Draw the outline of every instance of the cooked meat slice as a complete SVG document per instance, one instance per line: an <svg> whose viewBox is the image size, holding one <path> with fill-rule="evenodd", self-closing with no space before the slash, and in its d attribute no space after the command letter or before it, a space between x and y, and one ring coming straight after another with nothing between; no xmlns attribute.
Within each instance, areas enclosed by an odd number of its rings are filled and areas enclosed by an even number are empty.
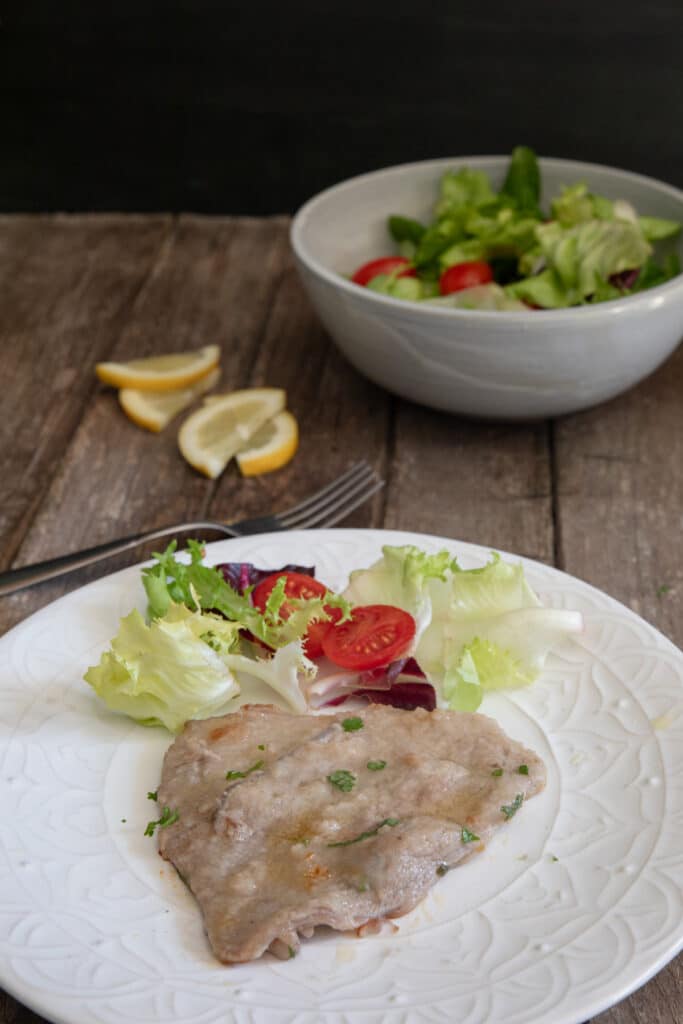
<svg viewBox="0 0 683 1024"><path fill-rule="evenodd" d="M223 962L249 961L270 948L279 955L295 955L301 936L323 924L338 930L359 929L371 921L398 916L414 908L440 876L478 850L545 783L545 768L539 757L505 735L495 722L482 715L442 711L406 711L379 705L333 715L303 716L280 711L270 705L253 705L223 717L189 723L167 752L158 793L160 803L179 813L177 822L159 831L160 853L173 863L198 900L214 953Z"/></svg>

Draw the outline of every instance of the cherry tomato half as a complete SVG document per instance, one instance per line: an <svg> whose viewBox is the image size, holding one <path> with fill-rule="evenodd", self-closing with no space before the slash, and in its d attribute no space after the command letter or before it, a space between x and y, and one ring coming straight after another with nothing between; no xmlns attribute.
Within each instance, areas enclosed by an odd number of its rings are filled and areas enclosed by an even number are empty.
<svg viewBox="0 0 683 1024"><path fill-rule="evenodd" d="M441 294L445 295L468 288L489 283L494 280L492 269L486 261L468 261L451 266L441 274L439 285Z"/></svg>
<svg viewBox="0 0 683 1024"><path fill-rule="evenodd" d="M412 616L401 609L387 605L367 605L354 608L350 619L337 625L329 627L322 637L322 648L328 658L341 667L358 670L371 669L391 662L406 652L415 636L415 622Z"/></svg>
<svg viewBox="0 0 683 1024"><path fill-rule="evenodd" d="M269 597L278 580L283 576L286 578L285 595L304 600L325 596L327 589L321 582L306 574L292 572L274 573L267 577L256 586L252 594L252 602L263 612ZM341 609L329 606L326 610L330 616L330 620L311 623L304 639L304 649L309 658L319 657L323 654L322 637L329 627L331 622L336 622L342 615ZM285 600L280 610L281 617L285 619L290 615L291 609Z"/></svg>
<svg viewBox="0 0 683 1024"><path fill-rule="evenodd" d="M415 269L409 266L409 260L404 257L383 257L369 262L358 268L352 277L352 281L360 285L365 286L375 277L381 274L390 274L397 270L400 266L405 266L408 268L396 276L401 277L410 276L415 277L416 273Z"/></svg>
<svg viewBox="0 0 683 1024"><path fill-rule="evenodd" d="M305 652L308 657L313 659L318 658L323 654L323 638L332 625L338 621L342 615L342 610L334 606L326 606L325 610L329 614L329 619L311 623L308 628L304 641L304 646Z"/></svg>
<svg viewBox="0 0 683 1024"><path fill-rule="evenodd" d="M252 593L252 599L254 606L264 612L271 593L280 578L285 577L285 596L306 600L323 596L327 593L327 589L321 582L306 574L293 572L273 573L261 581L254 589ZM283 618L287 618L291 611L285 600L281 608L280 613Z"/></svg>

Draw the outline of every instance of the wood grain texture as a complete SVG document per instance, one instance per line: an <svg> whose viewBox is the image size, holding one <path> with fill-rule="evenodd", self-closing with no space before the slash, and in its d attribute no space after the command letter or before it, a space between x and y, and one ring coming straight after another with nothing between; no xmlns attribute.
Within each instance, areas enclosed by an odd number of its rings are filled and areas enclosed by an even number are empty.
<svg viewBox="0 0 683 1024"><path fill-rule="evenodd" d="M0 566L25 563L196 514L231 519L286 507L316 489L358 458L367 458L387 480L384 492L355 512L344 525L408 529L468 540L552 563L622 599L681 646L683 642L683 402L683 349L634 391L598 409L548 424L516 425L478 423L439 413L392 397L358 375L332 345L305 299L289 254L286 218L0 217L0 370L12 385L3 392L0 461ZM217 483L199 476L185 464L176 449L177 423L158 436L138 429L123 416L113 392L94 381L96 360L173 351L217 342L223 350L221 390L262 384L283 386L302 430L299 453L283 471L245 480L231 464ZM683 1024L683 957L679 957L636 993L596 1018L593 1024ZM60 582L31 589L0 601L0 633L66 591L143 556L143 551ZM0 992L0 1024L42 1024L41 1018Z"/></svg>

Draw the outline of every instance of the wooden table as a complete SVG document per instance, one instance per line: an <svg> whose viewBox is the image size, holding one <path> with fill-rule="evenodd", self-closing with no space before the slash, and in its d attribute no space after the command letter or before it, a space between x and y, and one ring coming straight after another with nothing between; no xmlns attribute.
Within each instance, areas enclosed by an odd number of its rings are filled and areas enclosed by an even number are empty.
<svg viewBox="0 0 683 1024"><path fill-rule="evenodd" d="M386 488L344 524L430 532L511 551L557 566L611 593L683 647L683 348L640 387L600 408L554 421L520 425L474 422L422 408L388 395L358 375L335 350L302 293L289 252L287 219L109 216L0 216L0 369L3 443L0 449L0 567L18 566L147 528L198 516L232 520L285 507L331 479L360 455L370 460L387 481ZM215 483L197 475L178 456L173 425L159 436L142 431L124 418L113 392L100 386L92 372L95 362L191 348L217 342L223 349L222 389L265 384L285 387L301 428L300 451L288 468L260 478L242 479L233 466ZM595 1020L602 1024L680 1024L683 1020L683 955L632 996ZM0 601L0 633L91 576L83 573L64 584L44 585ZM35 1024L40 1018L0 993L0 1024ZM127 563L112 560L106 572Z"/></svg>

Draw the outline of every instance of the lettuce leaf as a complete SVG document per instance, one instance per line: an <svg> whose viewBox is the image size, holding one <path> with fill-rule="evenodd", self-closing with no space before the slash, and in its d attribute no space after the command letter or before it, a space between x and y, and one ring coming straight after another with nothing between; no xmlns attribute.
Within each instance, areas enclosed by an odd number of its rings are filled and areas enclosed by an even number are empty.
<svg viewBox="0 0 683 1024"><path fill-rule="evenodd" d="M458 171L446 171L440 181L440 197L435 210L438 217L447 212L459 211L464 207L469 208L484 205L496 198L486 173L465 167Z"/></svg>
<svg viewBox="0 0 683 1024"><path fill-rule="evenodd" d="M675 221L647 216L639 216L637 221L641 231L645 238L649 241L658 241L676 237L681 231L681 224Z"/></svg>
<svg viewBox="0 0 683 1024"><path fill-rule="evenodd" d="M161 725L176 733L188 719L209 717L219 712L240 692L240 688L224 659L237 643L238 626L218 616L191 611L181 604L171 604L164 616L147 625L137 609L121 620L119 631L97 665L88 669L84 678L111 709L122 712L146 725Z"/></svg>
<svg viewBox="0 0 683 1024"><path fill-rule="evenodd" d="M148 614L151 619L163 618L173 602L179 603L194 611L201 610L218 612L248 631L272 648L279 648L303 637L311 622L329 619L325 606L341 607L348 618L348 606L338 595L328 594L324 597L305 600L287 598L288 614L285 618L279 614L284 601L284 590L280 585L273 589L265 614L251 604L248 589L243 595L227 582L222 572L203 563L203 546L198 542L190 539L186 545L190 555L190 564L175 559L176 541L171 542L165 551L154 555L157 564L143 569L143 582L148 600Z"/></svg>
<svg viewBox="0 0 683 1024"><path fill-rule="evenodd" d="M350 574L348 585L342 596L352 605L386 604L402 608L412 614L416 622L416 640L427 626L432 617L431 596L426 583L430 580L445 580L456 563L450 553L444 550L432 555L412 545L402 547L384 546L382 558L368 569L356 570Z"/></svg>
<svg viewBox="0 0 683 1024"><path fill-rule="evenodd" d="M520 300L506 293L505 289L494 283L476 286L455 292L445 296L429 299L429 304L455 308L499 311L504 310L524 310L528 309Z"/></svg>
<svg viewBox="0 0 683 1024"><path fill-rule="evenodd" d="M383 548L383 557L369 568L352 573L345 597L357 603L388 603L397 605L413 615L417 624L416 638L411 653L437 690L440 705L459 710L477 710L485 690L528 685L538 677L550 648L563 636L580 630L583 621L578 613L545 609L527 582L522 567L502 561L496 553L484 567L464 571L447 551L429 555L412 546Z"/></svg>
<svg viewBox="0 0 683 1024"><path fill-rule="evenodd" d="M518 146L513 149L505 180L502 187L501 192L511 198L520 211L531 213L536 217L540 216L539 206L541 187L540 170L535 152L527 146Z"/></svg>
<svg viewBox="0 0 683 1024"><path fill-rule="evenodd" d="M316 665L306 657L301 640L296 640L276 650L272 657L262 658L253 658L237 653L227 654L223 660L227 667L232 671L264 682L284 699L295 712L304 713L309 709L302 688L302 684L316 675Z"/></svg>

